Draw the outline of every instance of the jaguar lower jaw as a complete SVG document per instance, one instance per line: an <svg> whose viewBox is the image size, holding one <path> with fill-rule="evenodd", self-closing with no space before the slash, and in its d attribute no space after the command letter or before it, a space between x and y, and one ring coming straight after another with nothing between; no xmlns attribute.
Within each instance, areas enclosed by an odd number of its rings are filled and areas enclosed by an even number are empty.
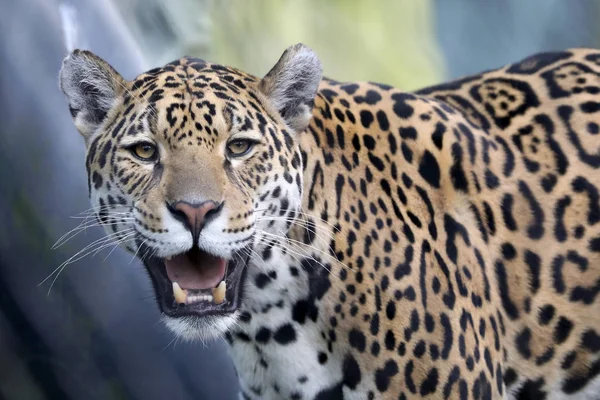
<svg viewBox="0 0 600 400"><path fill-rule="evenodd" d="M152 257L144 260L144 264L149 273L155 290L156 298L162 313L171 318L192 317L202 318L208 316L225 316L236 312L240 305L246 273L246 266L248 258L235 257L229 260L217 259L224 264L225 272L220 276L212 277L212 282L219 280L215 286L210 283L205 284L201 281L195 281L195 285L189 283L189 279L179 281L170 279L166 264L171 260ZM199 271L203 268L202 264L197 266Z"/></svg>

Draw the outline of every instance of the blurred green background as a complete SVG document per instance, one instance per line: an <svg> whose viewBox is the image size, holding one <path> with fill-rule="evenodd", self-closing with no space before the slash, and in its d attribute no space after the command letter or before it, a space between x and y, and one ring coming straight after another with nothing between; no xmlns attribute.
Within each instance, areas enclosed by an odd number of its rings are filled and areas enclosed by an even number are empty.
<svg viewBox="0 0 600 400"><path fill-rule="evenodd" d="M148 280L139 263L118 249L83 258L64 269L49 294L49 283L38 286L57 266L104 234L94 227L53 252L50 247L63 234L74 228L81 220L69 218L88 209L83 141L74 130L66 103L56 84L62 58L74 47L90 49L108 61L127 78L187 54L236 67L262 77L288 46L301 41L314 49L323 61L325 76L344 81L356 80L381 82L410 90L516 61L536 52L579 46L599 47L600 0L121 0L0 0L0 231L0 400L43 399L237 399L237 382L223 342L202 345L177 343L161 324Z"/></svg>
<svg viewBox="0 0 600 400"><path fill-rule="evenodd" d="M412 90L453 77L499 66L540 51L579 46L595 46L600 39L596 20L600 12L600 2L592 0L488 0L484 1L454 0L172 0L125 0L115 4L126 19L132 18L131 32L147 57L148 62L161 64L177 58L184 53L240 68L260 76L268 70L286 47L301 41L315 50L323 62L325 74L338 80L365 80L388 83L406 90Z"/></svg>

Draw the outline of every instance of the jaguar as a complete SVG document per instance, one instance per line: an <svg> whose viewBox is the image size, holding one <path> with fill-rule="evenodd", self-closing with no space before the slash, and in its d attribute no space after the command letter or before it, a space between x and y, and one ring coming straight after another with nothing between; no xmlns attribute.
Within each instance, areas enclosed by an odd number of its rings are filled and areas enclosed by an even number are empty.
<svg viewBox="0 0 600 400"><path fill-rule="evenodd" d="M165 325L185 340L224 338L228 343L244 399L600 399L600 52L589 48L536 54L504 67L413 92L405 92L384 84L341 82L322 77L322 66L316 54L302 43L288 48L263 78L229 67L186 56L127 81L104 60L84 49L69 53L58 77L76 127L85 141L89 195L95 216L112 238L142 261L150 277Z"/></svg>

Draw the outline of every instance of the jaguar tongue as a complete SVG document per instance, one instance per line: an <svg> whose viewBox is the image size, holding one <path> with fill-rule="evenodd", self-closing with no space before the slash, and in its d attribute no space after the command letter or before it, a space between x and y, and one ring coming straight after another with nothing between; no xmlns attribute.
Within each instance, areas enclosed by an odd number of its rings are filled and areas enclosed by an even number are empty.
<svg viewBox="0 0 600 400"><path fill-rule="evenodd" d="M224 278L226 270L226 261L195 248L188 252L175 256L170 259L165 259L166 272L171 282L176 282L184 289L211 289L216 287Z"/></svg>

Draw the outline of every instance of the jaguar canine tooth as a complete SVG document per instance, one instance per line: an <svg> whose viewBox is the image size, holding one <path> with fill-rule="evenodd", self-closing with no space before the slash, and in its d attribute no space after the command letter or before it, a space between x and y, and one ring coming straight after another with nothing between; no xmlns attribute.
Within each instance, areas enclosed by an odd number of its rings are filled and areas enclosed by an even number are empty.
<svg viewBox="0 0 600 400"><path fill-rule="evenodd" d="M187 296L187 292L186 290L181 288L179 284L177 282L173 282L172 285L174 297L177 303L182 304L186 304Z"/></svg>
<svg viewBox="0 0 600 400"><path fill-rule="evenodd" d="M213 299L212 299L215 304L221 304L225 299L226 289L226 285L225 281L221 281L217 287L212 290L213 295Z"/></svg>

